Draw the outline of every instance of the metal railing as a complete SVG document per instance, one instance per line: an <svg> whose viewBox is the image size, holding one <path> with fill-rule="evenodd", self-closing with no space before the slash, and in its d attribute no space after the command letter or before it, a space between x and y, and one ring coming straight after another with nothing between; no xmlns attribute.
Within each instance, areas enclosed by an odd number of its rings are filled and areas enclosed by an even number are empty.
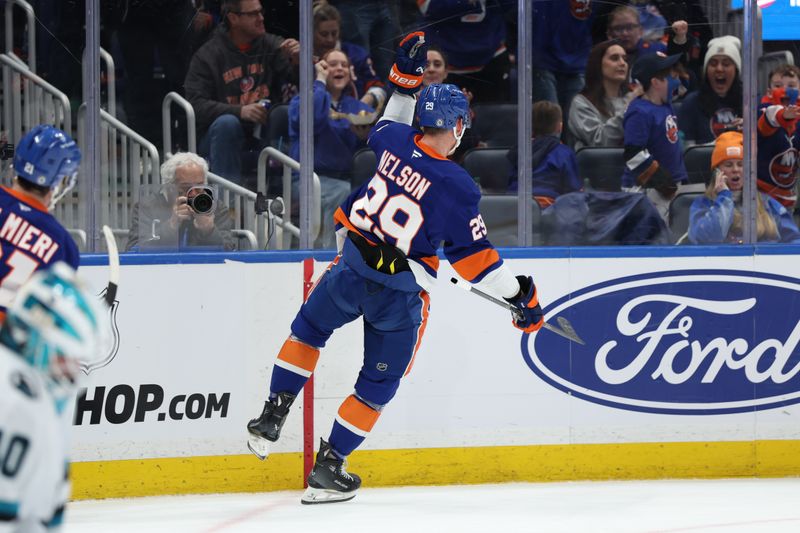
<svg viewBox="0 0 800 533"><path fill-rule="evenodd" d="M101 137L100 141L101 153L101 204L95 207L101 211L98 218L101 224L108 224L119 235L127 235L133 204L138 201L140 186L145 185L156 185L160 183L160 159L155 146L109 113L101 109ZM85 218L86 203L92 197L84 190L79 203L79 211L75 213L65 213L62 221L68 221L74 214L82 225ZM78 146L85 146L85 119L86 109L85 104L78 109Z"/></svg>
<svg viewBox="0 0 800 533"><path fill-rule="evenodd" d="M192 105L184 98L179 94L175 92L169 92L162 101L162 122L163 152L165 159L172 155L172 119L171 106L173 103L182 108L186 115L187 125L187 151L197 153L196 130L196 116Z"/></svg>
<svg viewBox="0 0 800 533"><path fill-rule="evenodd" d="M5 4L5 53L18 63L22 65L26 65L31 72L36 73L36 47L35 18L34 9L30 4L23 0L7 0ZM13 8L16 4L19 7L25 12L27 25L27 62L24 61L15 54L13 50L14 35L13 32Z"/></svg>
<svg viewBox="0 0 800 533"><path fill-rule="evenodd" d="M245 232L254 235L259 248L274 247L282 250L291 246L291 236L299 238L300 232L298 227L291 223L291 169L299 170L299 163L274 148L267 147L259 154L258 165L258 191L266 191L266 176L267 160L271 157L277 160L283 165L284 171L282 200L286 210L283 216L279 212L273 213L269 210L263 214L256 213L255 206L258 194L215 174L209 173L209 182L215 184L220 188L221 201L235 212L236 230L249 239ZM172 104L179 106L186 113L187 127L187 135L186 144L188 151L196 153L197 148L196 131L196 116L192 104L176 92L169 92L162 102L162 116L163 152L167 158L172 156ZM315 173L314 178L312 206L316 215L313 219L312 240L318 235L320 227L321 192L319 178ZM273 225L275 240L272 240L272 229Z"/></svg>
<svg viewBox="0 0 800 533"><path fill-rule="evenodd" d="M72 129L71 107L69 97L8 54L0 54L0 62L3 72L3 97L0 103L2 107L2 130L6 132L9 142L18 143L24 132L39 124L52 124L69 133Z"/></svg>
<svg viewBox="0 0 800 533"><path fill-rule="evenodd" d="M291 220L292 210L292 170L299 171L300 163L273 147L265 147L259 155L257 167L257 190L267 191L266 171L268 158L273 158L283 165L282 183L283 193L282 197L285 205L284 219ZM309 242L313 243L319 234L321 223L321 187L318 175L313 171L312 176L311 218ZM290 245L290 234L299 237L299 228L288 223L283 227L292 229L288 234L276 235L277 239L282 239L282 247L287 249Z"/></svg>

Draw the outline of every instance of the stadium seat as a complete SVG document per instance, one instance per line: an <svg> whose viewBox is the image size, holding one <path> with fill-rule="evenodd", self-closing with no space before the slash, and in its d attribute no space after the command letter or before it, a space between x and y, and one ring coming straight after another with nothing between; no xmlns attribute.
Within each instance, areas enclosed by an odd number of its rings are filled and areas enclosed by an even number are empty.
<svg viewBox="0 0 800 533"><path fill-rule="evenodd" d="M496 193L505 193L508 188L508 182L512 167L506 156L508 150L503 148L473 148L466 152L462 163L464 168L479 184L483 192Z"/></svg>
<svg viewBox="0 0 800 533"><path fill-rule="evenodd" d="M688 231L689 225L689 218L690 208L695 198L703 195L703 192L686 192L677 194L670 203L669 208L669 227L674 241L678 244L683 244L688 243L688 237L685 237Z"/></svg>
<svg viewBox="0 0 800 533"><path fill-rule="evenodd" d="M761 55L758 59L757 77L758 91L759 96L765 94L769 80L767 79L770 71L782 65L794 65L794 58L792 52L788 50L782 50Z"/></svg>
<svg viewBox="0 0 800 533"><path fill-rule="evenodd" d="M375 173L377 162L375 154L371 148L367 147L359 150L354 154L353 159L351 182L352 191L356 189L372 178Z"/></svg>
<svg viewBox="0 0 800 533"><path fill-rule="evenodd" d="M271 108L269 115L267 126L269 145L283 152L288 154L290 145L289 138L289 104L280 104Z"/></svg>
<svg viewBox="0 0 800 533"><path fill-rule="evenodd" d="M689 178L689 183L705 183L711 174L711 156L715 145L711 144L709 145L698 145L689 147L684 153L684 162Z"/></svg>
<svg viewBox="0 0 800 533"><path fill-rule="evenodd" d="M517 105L510 103L502 104L478 104L473 108L475 113L473 127L480 141L485 143L487 147L493 148L502 147L511 147L517 143Z"/></svg>
<svg viewBox="0 0 800 533"><path fill-rule="evenodd" d="M479 204L479 210L488 230L488 238L493 245L499 247L513 247L518 245L518 196L512 195L483 194ZM532 244L539 247L542 243L541 216L541 211L536 201L531 201L531 222L533 234Z"/></svg>
<svg viewBox="0 0 800 533"><path fill-rule="evenodd" d="M624 172L624 152L622 148L589 147L583 147L576 153L580 177L588 180L592 189L597 191L616 192L621 191L621 179Z"/></svg>

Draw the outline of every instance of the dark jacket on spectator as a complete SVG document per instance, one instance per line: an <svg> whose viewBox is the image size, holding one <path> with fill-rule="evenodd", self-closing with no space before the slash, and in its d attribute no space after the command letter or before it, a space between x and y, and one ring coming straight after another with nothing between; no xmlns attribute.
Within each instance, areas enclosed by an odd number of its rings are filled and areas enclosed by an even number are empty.
<svg viewBox="0 0 800 533"><path fill-rule="evenodd" d="M560 195L582 190L583 183L579 176L576 156L572 149L561 143L557 135L544 135L534 139L532 145L532 192L533 196L542 208L549 206ZM518 188L517 171L517 164L518 150L516 146L509 150L507 157L511 161L513 170L509 180L509 192L517 192Z"/></svg>
<svg viewBox="0 0 800 533"><path fill-rule="evenodd" d="M343 94L339 102L334 107L331 96L323 82L317 80L313 82L314 148L314 171L321 175L349 181L353 155L357 149L365 145L350 129L350 121L345 118L331 117L331 111L345 114L357 114L362 110L368 113L374 112L372 108L351 96ZM289 107L289 136L292 143L290 156L299 161L299 148L300 95L291 100Z"/></svg>
<svg viewBox="0 0 800 533"><path fill-rule="evenodd" d="M532 67L560 73L576 74L585 72L589 53L592 45L591 32L591 19L593 11L590 4L581 5L575 2L533 2L532 7L533 32Z"/></svg>
<svg viewBox="0 0 800 533"><path fill-rule="evenodd" d="M742 112L742 104L741 91L731 88L725 98L721 98L708 88L695 91L687 95L678 111L678 123L683 134L684 140L696 144L703 144L712 142L735 120L741 118Z"/></svg>
<svg viewBox="0 0 800 533"><path fill-rule="evenodd" d="M220 27L206 43L195 53L190 64L184 86L187 98L194 108L197 119L197 133L200 138L218 117L227 113L240 117L240 108L244 105L256 102L264 98L270 98L273 105L287 101L296 91L297 73L279 48L284 39L278 36L266 34L255 40L247 51L242 51L234 45L224 27ZM245 127L251 131L254 124L245 122Z"/></svg>

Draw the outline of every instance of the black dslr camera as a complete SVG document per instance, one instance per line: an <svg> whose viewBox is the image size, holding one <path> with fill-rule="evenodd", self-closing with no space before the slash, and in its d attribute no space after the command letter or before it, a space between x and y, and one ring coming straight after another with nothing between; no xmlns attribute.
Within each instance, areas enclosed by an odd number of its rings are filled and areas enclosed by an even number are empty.
<svg viewBox="0 0 800 533"><path fill-rule="evenodd" d="M211 213L214 208L214 194L212 188L205 186L193 186L187 192L187 204L195 213L203 215Z"/></svg>

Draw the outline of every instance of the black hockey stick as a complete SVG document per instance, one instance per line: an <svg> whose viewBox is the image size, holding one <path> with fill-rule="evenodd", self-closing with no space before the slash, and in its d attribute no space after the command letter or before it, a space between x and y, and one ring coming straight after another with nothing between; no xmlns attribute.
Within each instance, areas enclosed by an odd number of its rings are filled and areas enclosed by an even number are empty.
<svg viewBox="0 0 800 533"><path fill-rule="evenodd" d="M564 317L557 317L556 320L560 327L544 322L543 327L552 332L579 344L584 345L586 344L578 335L568 320ZM485 299L511 311L516 319L521 319L520 313L514 306L503 300L498 299L455 278L451 278L451 282L458 287L482 297Z"/></svg>
<svg viewBox="0 0 800 533"><path fill-rule="evenodd" d="M116 296L118 287L120 267L119 256L117 244L114 234L109 226L105 225L101 228L105 238L108 251L109 263L109 281L104 298L109 307L113 306Z"/></svg>

